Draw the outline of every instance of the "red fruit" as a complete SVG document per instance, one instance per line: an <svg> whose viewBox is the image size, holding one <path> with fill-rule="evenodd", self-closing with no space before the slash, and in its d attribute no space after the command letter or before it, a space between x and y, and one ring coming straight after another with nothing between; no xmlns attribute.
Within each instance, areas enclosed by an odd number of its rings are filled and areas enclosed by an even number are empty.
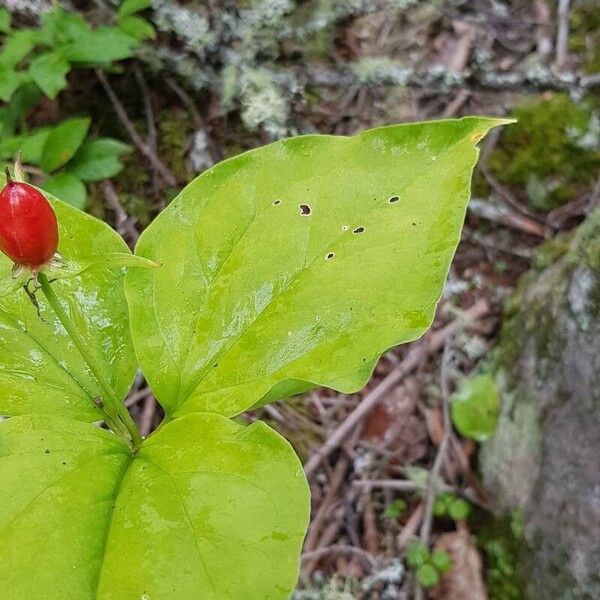
<svg viewBox="0 0 600 600"><path fill-rule="evenodd" d="M17 264L37 271L51 260L55 253L58 245L58 228L57 221L54 211L49 203L41 193L33 187L24 183L9 180L0 193L0 250Z"/></svg>

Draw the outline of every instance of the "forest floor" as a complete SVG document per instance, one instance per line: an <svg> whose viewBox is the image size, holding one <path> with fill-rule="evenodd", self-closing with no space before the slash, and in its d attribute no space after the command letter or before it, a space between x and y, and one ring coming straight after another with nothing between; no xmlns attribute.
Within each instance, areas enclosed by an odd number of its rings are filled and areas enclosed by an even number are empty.
<svg viewBox="0 0 600 600"><path fill-rule="evenodd" d="M393 2L355 2L356 8L339 14L302 44L293 35L282 39L276 51L254 60L249 69L275 71L281 97L274 95L270 107L279 106L279 114L255 117L252 94L241 89L226 100L223 88L209 85L197 90L178 73L156 74L145 61L131 61L103 82L91 70L76 73L60 102L48 100L33 117L39 124L95 106L94 130L132 142L130 129L135 129L165 170L149 165L139 152L127 157L124 174L93 186L88 210L114 224L132 246L145 226L182 184L219 160L286 134L312 132L348 135L380 124L481 114L518 117L519 123L491 135L482 145L466 225L432 329L421 339L383 355L367 388L349 397L322 389L245 414L246 420L265 419L291 441L306 466L313 497L313 515L302 557L302 574L295 600L399 599L404 598L517 600L522 597L515 567L519 515L501 522L490 513L492 503L478 479L476 442L460 435L452 426L447 406L460 383L474 373L486 372L501 326L503 306L521 275L546 255L537 249L542 243L551 254L552 241L574 229L600 200L599 142L600 138L600 5L596 2L550 2L545 0L502 2L492 0L419 2L397 0ZM404 559L406 549L416 540L450 555L454 568L436 585L425 591ZM126 403L146 435L160 422L160 410L141 377ZM441 491L467 501L470 509L442 515L434 500ZM218 50L198 60L214 75L226 76ZM302 8L316 3L297 2Z"/></svg>

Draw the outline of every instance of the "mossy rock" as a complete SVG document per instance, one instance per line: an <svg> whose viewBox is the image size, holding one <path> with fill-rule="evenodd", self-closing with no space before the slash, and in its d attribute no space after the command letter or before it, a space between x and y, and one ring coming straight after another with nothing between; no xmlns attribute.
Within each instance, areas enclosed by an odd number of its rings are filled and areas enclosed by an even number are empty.
<svg viewBox="0 0 600 600"><path fill-rule="evenodd" d="M557 243L521 281L513 296L507 304L495 361L495 375L502 402L497 432L481 449L481 467L484 483L499 512L521 510L525 522L524 537L529 547L523 561L528 597L534 600L572 600L600 598L600 528L599 509L600 472L597 465L600 452L600 212L599 208L587 218L574 235Z"/></svg>
<svg viewBox="0 0 600 600"><path fill-rule="evenodd" d="M589 187L594 180L600 166L600 117L590 98L575 104L567 95L557 94L548 98L529 100L515 109L513 115L519 121L503 131L498 145L491 154L488 165L490 170L501 182L521 188L533 209L548 210L574 199Z"/></svg>

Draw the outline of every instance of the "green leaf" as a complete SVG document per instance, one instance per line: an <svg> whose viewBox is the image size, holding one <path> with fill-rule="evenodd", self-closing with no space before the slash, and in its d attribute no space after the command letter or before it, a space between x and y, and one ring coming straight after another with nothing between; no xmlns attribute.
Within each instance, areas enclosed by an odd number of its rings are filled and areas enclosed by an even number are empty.
<svg viewBox="0 0 600 600"><path fill-rule="evenodd" d="M423 587L427 588L435 586L439 581L439 574L436 568L432 565L427 563L420 566L417 571L417 578L419 582Z"/></svg>
<svg viewBox="0 0 600 600"><path fill-rule="evenodd" d="M141 11L152 6L152 0L124 0L120 6L118 10L118 16L120 20L124 17L128 16Z"/></svg>
<svg viewBox="0 0 600 600"><path fill-rule="evenodd" d="M457 497L450 493L444 493L438 495L435 500L433 507L433 514L437 517L441 517L447 515L451 502Z"/></svg>
<svg viewBox="0 0 600 600"><path fill-rule="evenodd" d="M471 172L478 155L475 145L489 129L507 121L484 118L454 120L383 127L352 137L306 136L285 140L241 155L217 165L193 181L142 234L136 252L165 264L157 272L130 272L126 284L137 354L146 376L169 417L195 411L213 411L230 417L252 406L319 385L326 385L345 393L355 392L365 385L379 356L391 347L418 338L430 326L459 237L469 196Z"/></svg>
<svg viewBox="0 0 600 600"><path fill-rule="evenodd" d="M25 80L24 76L20 73L18 73L11 67L6 66L0 63L0 99L7 103L10 100L17 89Z"/></svg>
<svg viewBox="0 0 600 600"><path fill-rule="evenodd" d="M47 192L76 208L82 210L85 208L87 197L86 187L82 181L74 175L70 173L60 173L45 180L42 184L43 189Z"/></svg>
<svg viewBox="0 0 600 600"><path fill-rule="evenodd" d="M19 29L7 36L0 54L0 64L10 68L16 67L21 61L33 48L35 44L35 31L31 29Z"/></svg>
<svg viewBox="0 0 600 600"><path fill-rule="evenodd" d="M44 146L42 154L41 167L46 173L50 173L65 164L72 158L83 142L87 134L91 120L88 118L71 118L62 122L53 129L48 138Z"/></svg>
<svg viewBox="0 0 600 600"><path fill-rule="evenodd" d="M0 140L0 159L14 159L19 151L22 153L22 159L25 164L39 164L43 146L52 129L50 126L45 128L41 128L29 134L5 137Z"/></svg>
<svg viewBox="0 0 600 600"><path fill-rule="evenodd" d="M5 137L0 140L0 159L7 160L14 159L17 153L22 146L27 136L18 135L20 136L15 136Z"/></svg>
<svg viewBox="0 0 600 600"><path fill-rule="evenodd" d="M41 44L53 47L75 40L84 40L85 36L89 35L90 27L84 17L77 13L71 11L67 12L62 8L58 6L42 15L42 25L37 31L37 42Z"/></svg>
<svg viewBox="0 0 600 600"><path fill-rule="evenodd" d="M69 62L78 62L96 64L101 64L132 57L139 41L123 32L118 27L108 26L89 31L84 37L64 46L61 51Z"/></svg>
<svg viewBox="0 0 600 600"><path fill-rule="evenodd" d="M418 567L423 564L429 559L430 555L428 548L423 543L419 541L415 541L408 547L407 552L406 558L407 562L410 566L414 568Z"/></svg>
<svg viewBox="0 0 600 600"><path fill-rule="evenodd" d="M249 599L282 600L289 598L298 574L298 558L309 515L309 491L300 463L287 442L261 422L245 428L214 414L195 414L171 422L147 439L134 458L117 437L92 425L51 417L16 417L0 424L0 443L3 483L0 489L0 529L4 538L0 550L0 577L4 600L31 598L98 599L241 600Z"/></svg>
<svg viewBox="0 0 600 600"><path fill-rule="evenodd" d="M66 260L63 258L53 261L44 271L50 280L69 278L80 275L90 269L102 268L106 268L110 267L115 268L125 267L146 268L161 268L160 264L130 253L116 252L108 252L104 254L75 261Z"/></svg>
<svg viewBox="0 0 600 600"><path fill-rule="evenodd" d="M483 441L491 436L496 429L500 403L499 396L493 378L488 373L464 380L452 398L451 408L452 420L457 430L464 436L479 441Z"/></svg>
<svg viewBox="0 0 600 600"><path fill-rule="evenodd" d="M0 300L0 353L2 360L0 371L0 415L19 415L28 413L66 415L79 419L94 421L103 418L92 400L103 393L42 296L38 296L41 319L23 290L19 291ZM136 369L136 362L130 339L126 303L123 290L123 271L109 266L84 272L80 276L53 282L57 294L76 323L87 344L92 348L117 394L124 397L131 385ZM119 235L104 223L49 196L55 209L59 223L60 241L58 251L65 259L84 262L101 257L106 253L128 253L128 248ZM1 254L0 259L0 280L11 273L12 262Z"/></svg>
<svg viewBox="0 0 600 600"><path fill-rule="evenodd" d="M388 518L397 518L403 515L407 508L407 503L402 499L396 499L386 507L383 517Z"/></svg>
<svg viewBox="0 0 600 600"><path fill-rule="evenodd" d="M67 84L66 75L70 69L69 63L58 53L54 52L48 52L37 57L30 63L29 72L31 78L47 97L53 99Z"/></svg>
<svg viewBox="0 0 600 600"><path fill-rule="evenodd" d="M123 165L119 157L122 155L131 151L131 147L117 140L109 138L103 138L84 143L68 165L68 170L84 181L90 182L109 178L117 174L122 171Z"/></svg>
<svg viewBox="0 0 600 600"><path fill-rule="evenodd" d="M21 123L22 119L27 113L29 109L36 105L40 96L40 92L36 85L30 82L28 82L16 89L9 102L6 106L0 108L0 135L5 136L9 136L14 134L16 126ZM3 71L0 65L0 73Z"/></svg>
<svg viewBox="0 0 600 600"><path fill-rule="evenodd" d="M11 28L11 14L8 10L4 8L0 8L0 32L5 33L10 32Z"/></svg>
<svg viewBox="0 0 600 600"><path fill-rule="evenodd" d="M38 129L24 137L20 150L22 154L22 159L25 164L37 165L41 162L42 156L43 148L53 128L54 127L44 127Z"/></svg>
<svg viewBox="0 0 600 600"><path fill-rule="evenodd" d="M156 31L152 25L147 20L137 16L127 16L119 20L119 26L122 31L128 35L140 40L149 39L156 39Z"/></svg>
<svg viewBox="0 0 600 600"><path fill-rule="evenodd" d="M444 573L450 570L452 564L451 559L448 553L444 551L437 550L431 553L431 561L432 563L440 573Z"/></svg>
<svg viewBox="0 0 600 600"><path fill-rule="evenodd" d="M462 520L466 519L469 515L471 511L471 505L466 500L459 498L455 498L450 504L448 508L448 515L454 520Z"/></svg>

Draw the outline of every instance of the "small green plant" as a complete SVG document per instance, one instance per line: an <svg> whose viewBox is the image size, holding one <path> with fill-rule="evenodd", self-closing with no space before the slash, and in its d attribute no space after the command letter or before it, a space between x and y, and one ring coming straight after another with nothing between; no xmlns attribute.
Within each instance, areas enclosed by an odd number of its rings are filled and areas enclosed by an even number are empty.
<svg viewBox="0 0 600 600"><path fill-rule="evenodd" d="M407 504L405 500L401 499L396 499L387 506L383 514L384 518L395 519L401 517L405 513L407 508Z"/></svg>
<svg viewBox="0 0 600 600"><path fill-rule="evenodd" d="M434 550L432 553L422 542L418 541L411 544L407 550L406 559L407 563L415 572L417 579L422 586L426 588L435 586L439 581L440 575L449 571L452 565L450 557L446 551Z"/></svg>
<svg viewBox="0 0 600 600"><path fill-rule="evenodd" d="M434 503L433 512L434 516L439 517L448 517L456 521L463 520L469 516L471 512L471 506L469 502L451 493L444 493L437 496Z"/></svg>
<svg viewBox="0 0 600 600"><path fill-rule="evenodd" d="M73 68L88 68L93 65L108 69L117 61L132 57L141 40L154 35L152 26L136 13L151 4L148 0L126 0L119 9L114 24L93 29L82 16L57 6L50 11L43 13L40 26L14 29L11 25L11 14L5 9L0 9L0 33L3 43L0 53L0 97L6 104L0 111L0 160L12 160L18 152L22 152L22 160L33 167L43 189L79 208L85 207L87 194L85 184L114 176L122 170L121 156L130 150L129 146L111 138L87 139L91 121L87 118L71 118L54 125L29 129L26 116L37 104L42 95L53 100L67 85L67 76Z"/></svg>
<svg viewBox="0 0 600 600"><path fill-rule="evenodd" d="M0 229L1 248L14 259L0 255L0 414L10 417L0 423L0 449L3 483L0 489L0 596L4 600L29 598L190 600L284 599L290 596L298 575L300 550L309 520L309 488L301 465L289 444L262 421L244 427L239 416L247 410L322 385L344 392L355 392L366 384L380 355L390 347L420 337L430 326L461 231L479 139L504 120L473 118L383 127L350 138L312 135L289 139L240 155L210 169L187 186L144 232L133 255L119 235L105 224L47 194L58 224L59 242L55 256L53 235L41 246L25 218L32 198L44 222L46 204L23 182L10 183L0 196L3 218L17 197L19 210ZM165 412L163 424L143 440L123 402L140 367ZM444 555L433 553L417 567L425 585L450 565Z"/></svg>
<svg viewBox="0 0 600 600"><path fill-rule="evenodd" d="M464 436L481 442L489 438L496 431L500 404L500 399L493 377L487 373L468 378L462 381L458 389L452 396L451 413L453 423L457 430Z"/></svg>

